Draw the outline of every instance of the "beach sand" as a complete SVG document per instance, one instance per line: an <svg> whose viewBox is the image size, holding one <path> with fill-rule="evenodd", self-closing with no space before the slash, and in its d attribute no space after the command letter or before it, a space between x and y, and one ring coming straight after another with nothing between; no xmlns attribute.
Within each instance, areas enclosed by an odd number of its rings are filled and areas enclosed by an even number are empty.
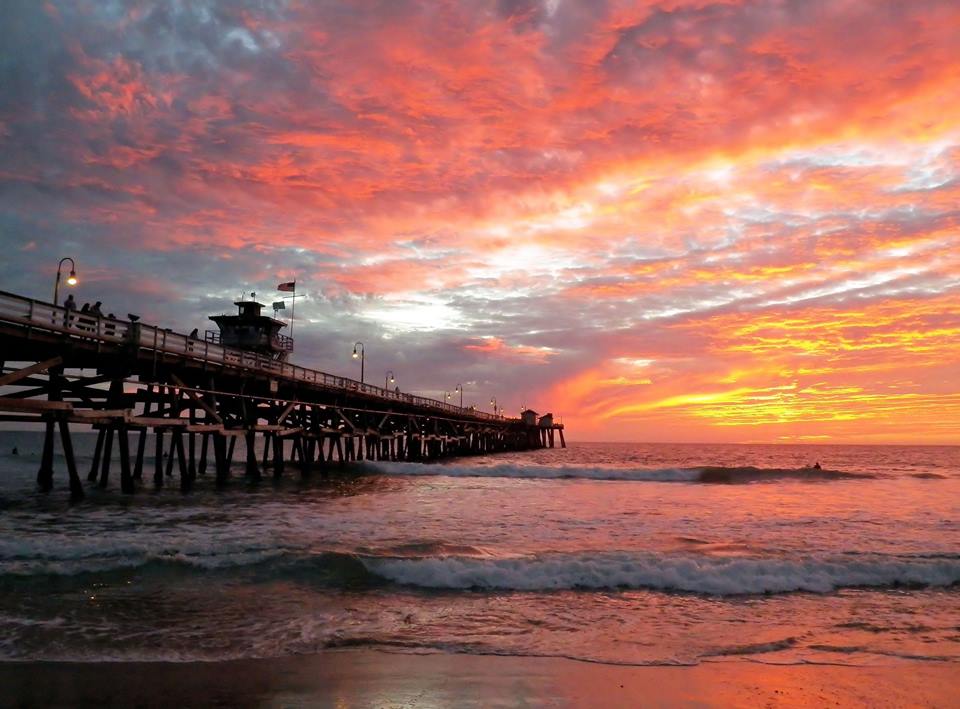
<svg viewBox="0 0 960 709"><path fill-rule="evenodd" d="M416 655L364 650L335 650L318 655L259 660L201 663L0 663L0 704L7 706L165 706L498 707L539 706L562 707L736 706L792 707L796 706L957 707L960 694L960 666L952 663L905 663L865 667L761 664L744 660L703 664L693 667L643 667L602 665L557 658L530 658L438 654Z"/></svg>

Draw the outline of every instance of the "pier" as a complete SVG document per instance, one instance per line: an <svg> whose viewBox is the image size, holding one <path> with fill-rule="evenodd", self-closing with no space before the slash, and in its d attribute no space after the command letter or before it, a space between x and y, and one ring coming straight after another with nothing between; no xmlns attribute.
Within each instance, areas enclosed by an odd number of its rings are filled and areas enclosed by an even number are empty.
<svg viewBox="0 0 960 709"><path fill-rule="evenodd" d="M552 416L510 418L375 386L287 362L293 341L280 335L254 301L239 301L240 315L212 317L222 329L201 339L137 321L103 317L0 291L0 421L40 423L46 432L37 483L46 492L54 486L54 448L59 438L72 497L84 495L84 482L108 487L114 462L119 464L120 490L129 494L142 487L145 459L153 457L153 486L164 486L176 478L181 489L188 491L198 477L212 470L219 484L230 479L237 437L244 437L246 456L242 462L246 476L256 481L268 473L277 479L289 471L304 476L358 460L434 461L446 457L532 449L565 445L563 424L553 423ZM71 434L78 425L98 431L91 470L78 471ZM264 338L240 341L230 327L245 318L264 321ZM149 430L155 434L151 452L146 450Z"/></svg>

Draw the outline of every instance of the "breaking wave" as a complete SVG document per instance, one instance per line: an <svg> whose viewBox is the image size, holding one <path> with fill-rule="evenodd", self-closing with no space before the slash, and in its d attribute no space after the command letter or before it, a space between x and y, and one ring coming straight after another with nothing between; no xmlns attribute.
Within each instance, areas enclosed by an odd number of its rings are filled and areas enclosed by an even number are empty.
<svg viewBox="0 0 960 709"><path fill-rule="evenodd" d="M515 465L509 464L487 465L429 464L379 461L368 461L362 465L363 469L378 473L392 475L513 478L526 479L580 479L595 480L740 484L757 482L859 480L876 478L871 474L808 468L777 468L706 466L683 468L641 468Z"/></svg>
<svg viewBox="0 0 960 709"><path fill-rule="evenodd" d="M73 576L85 584L91 575L106 576L129 574L218 574L263 580L291 579L319 586L362 589L392 585L427 590L447 590L539 592L570 590L644 589L723 596L780 593L799 591L826 593L845 587L946 587L960 584L960 555L849 555L797 558L708 557L703 555L625 552L553 553L499 557L478 548L425 544L378 553L331 551L316 553L293 552L285 554L259 552L187 556L179 554L136 556L76 560L72 563L35 561L30 565L1 563L2 579L27 581L59 576Z"/></svg>
<svg viewBox="0 0 960 709"><path fill-rule="evenodd" d="M607 553L575 555L556 554L510 559L483 559L456 557L413 559L369 558L360 560L374 574L397 584L434 589L478 589L528 591L580 589L647 589L699 593L721 596L805 591L825 593L844 587L900 587L949 586L960 583L960 558L900 557L869 556L865 557L786 559L756 558L713 558L656 554Z"/></svg>

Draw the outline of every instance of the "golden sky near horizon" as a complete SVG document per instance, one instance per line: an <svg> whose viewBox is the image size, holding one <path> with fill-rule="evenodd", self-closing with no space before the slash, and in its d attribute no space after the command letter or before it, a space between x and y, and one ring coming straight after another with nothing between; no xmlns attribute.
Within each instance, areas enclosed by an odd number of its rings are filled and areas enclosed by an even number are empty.
<svg viewBox="0 0 960 709"><path fill-rule="evenodd" d="M573 439L771 442L960 443L960 4L950 0L740 0L420 2L14 2L0 55L0 237L6 253L0 288L44 297L56 255L77 255L83 277L78 299L97 299L187 332L243 289L265 292L294 277L309 297L297 307L298 363L356 376L346 354L356 339L366 342L372 382L392 368L402 388L439 396L464 383L466 401L487 408L492 395L509 411L528 405L561 415Z"/></svg>

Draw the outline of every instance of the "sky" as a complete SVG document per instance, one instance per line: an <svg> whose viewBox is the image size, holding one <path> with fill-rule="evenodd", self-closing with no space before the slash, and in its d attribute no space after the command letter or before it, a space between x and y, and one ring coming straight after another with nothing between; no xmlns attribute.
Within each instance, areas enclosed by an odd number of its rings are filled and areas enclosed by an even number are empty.
<svg viewBox="0 0 960 709"><path fill-rule="evenodd" d="M701 442L960 443L960 4L953 0L594 0L406 1L158 0L151 2L9 0L0 32L0 289L50 301L58 259L75 257L79 279L75 298L183 332L206 327L244 291L273 303L279 281L297 280L294 362L359 379L353 344L364 342L367 381L378 383L390 369L402 390L439 397L463 384L465 403L517 413L526 405L563 419L569 439Z"/></svg>

